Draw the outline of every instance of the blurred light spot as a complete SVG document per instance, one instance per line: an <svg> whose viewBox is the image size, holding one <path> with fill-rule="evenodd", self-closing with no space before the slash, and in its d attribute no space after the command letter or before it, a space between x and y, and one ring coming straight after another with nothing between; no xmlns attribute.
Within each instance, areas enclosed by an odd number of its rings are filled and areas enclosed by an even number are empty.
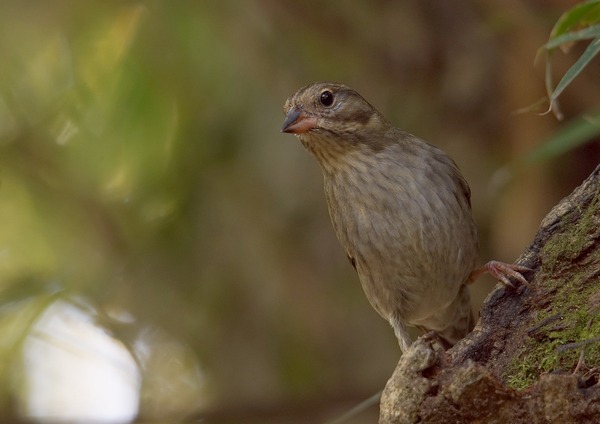
<svg viewBox="0 0 600 424"><path fill-rule="evenodd" d="M206 406L209 401L209 395L206 383L206 377L193 351L186 345L173 338L168 334L155 328L146 328L135 342L135 350L145 371L140 410L140 417L150 419L167 419L171 422L182 420Z"/></svg>
<svg viewBox="0 0 600 424"><path fill-rule="evenodd" d="M105 88L102 83L102 77L113 72L118 65L128 52L140 25L142 16L147 10L144 6L136 5L129 8L124 8L114 20L106 24L104 28L100 29L98 34L94 41L88 60L84 60L84 67L82 74L89 87L93 89L97 93L101 92Z"/></svg>
<svg viewBox="0 0 600 424"><path fill-rule="evenodd" d="M56 138L56 143L60 145L66 145L73 136L79 132L78 128L71 120L65 121L65 123L60 132Z"/></svg>
<svg viewBox="0 0 600 424"><path fill-rule="evenodd" d="M24 343L24 397L21 401L21 408L24 415L42 422L69 421L103 423L123 423L132 421L137 415L141 382L140 372L132 356L122 343L112 337L103 329L94 323L93 312L60 300L54 303L42 314Z"/></svg>
<svg viewBox="0 0 600 424"><path fill-rule="evenodd" d="M176 204L175 200L162 198L163 199L155 199L146 203L143 207L141 211L142 219L146 222L150 223L159 222L170 217L176 209Z"/></svg>
<svg viewBox="0 0 600 424"><path fill-rule="evenodd" d="M107 182L104 188L105 195L114 200L128 198L132 189L132 178L131 180L129 169L127 165L123 164L118 168Z"/></svg>
<svg viewBox="0 0 600 424"><path fill-rule="evenodd" d="M113 307L105 310L106 315L112 319L118 322L126 324L132 324L136 322L135 316L125 309Z"/></svg>
<svg viewBox="0 0 600 424"><path fill-rule="evenodd" d="M16 105L9 103L9 107L23 122L36 123L42 122L49 117L49 111L54 110L57 104L61 102L72 88L75 80L71 50L67 39L59 33L47 34L39 48L29 54L23 53L11 61L13 76L10 98L19 100Z"/></svg>

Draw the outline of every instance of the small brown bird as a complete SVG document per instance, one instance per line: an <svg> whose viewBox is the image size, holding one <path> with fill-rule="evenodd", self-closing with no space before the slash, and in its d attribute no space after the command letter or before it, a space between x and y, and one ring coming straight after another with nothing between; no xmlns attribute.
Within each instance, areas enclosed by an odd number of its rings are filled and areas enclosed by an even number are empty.
<svg viewBox="0 0 600 424"><path fill-rule="evenodd" d="M475 270L478 246L477 232L471 211L469 187L454 162L441 150L389 124L377 110L355 91L345 85L329 82L320 82L302 88L285 102L284 110L286 117L281 131L295 134L307 150L314 155L322 168L326 198L334 230L351 263L356 270L367 298L380 315L390 322L404 352L412 342L406 325L437 333L449 347L466 335L474 326L467 284L484 272L489 272L507 285L512 285L509 276L525 284L523 274L529 268L493 261Z"/></svg>

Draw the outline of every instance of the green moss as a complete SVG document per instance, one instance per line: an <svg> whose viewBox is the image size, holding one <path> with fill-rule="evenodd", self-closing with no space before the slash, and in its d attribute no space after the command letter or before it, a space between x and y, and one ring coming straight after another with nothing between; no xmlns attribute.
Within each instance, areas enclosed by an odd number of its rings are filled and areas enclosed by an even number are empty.
<svg viewBox="0 0 600 424"><path fill-rule="evenodd" d="M600 201L600 186L596 192L594 199L574 225L570 226L568 232L556 234L545 244L540 253L541 257L546 264L550 265L551 271L554 271L555 267L559 265L564 265L566 260L575 260L585 248L587 244L594 243L593 239L589 237L589 234L597 231L598 223L597 215Z"/></svg>
<svg viewBox="0 0 600 424"><path fill-rule="evenodd" d="M560 317L541 327L535 334L525 340L520 354L515 356L509 368L504 374L504 379L508 385L516 389L524 389L533 383L541 373L559 371L572 372L577 365L583 349L585 369L600 366L600 341L585 343L600 335L600 317L598 313L600 298L600 252L597 248L589 249L599 233L598 211L600 187L593 200L576 223L564 225L565 231L553 235L543 248L541 253L542 263L536 277L540 285L536 288L538 301L549 305L538 312L536 320L539 324L551 317Z"/></svg>

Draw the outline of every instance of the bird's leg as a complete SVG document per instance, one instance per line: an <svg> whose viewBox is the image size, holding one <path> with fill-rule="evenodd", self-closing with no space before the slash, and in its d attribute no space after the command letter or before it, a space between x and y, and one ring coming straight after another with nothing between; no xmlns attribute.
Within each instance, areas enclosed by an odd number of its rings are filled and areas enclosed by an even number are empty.
<svg viewBox="0 0 600 424"><path fill-rule="evenodd" d="M396 318L391 318L390 323L394 330L394 332L398 340L401 350L403 353L407 351L412 342L410 335L407 329L400 319Z"/></svg>
<svg viewBox="0 0 600 424"><path fill-rule="evenodd" d="M510 280L511 277L515 279L521 283L526 285L527 281L522 274L524 272L528 272L532 271L531 269L520 265L503 263L498 261L490 261L483 266L472 271L467 280L467 284L473 283L478 277L485 273L489 273L505 285L514 289L515 285Z"/></svg>

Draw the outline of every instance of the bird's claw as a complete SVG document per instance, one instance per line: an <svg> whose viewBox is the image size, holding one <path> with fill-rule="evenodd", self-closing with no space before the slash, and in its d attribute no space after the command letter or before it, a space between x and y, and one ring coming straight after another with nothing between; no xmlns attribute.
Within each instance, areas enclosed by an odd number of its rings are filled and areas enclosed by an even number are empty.
<svg viewBox="0 0 600 424"><path fill-rule="evenodd" d="M470 275L468 279L469 282L474 282L481 274L488 273L508 287L515 288L515 285L509 280L512 278L527 286L528 282L522 274L524 272L530 272L533 270L527 267L515 264L508 264L497 261L490 261L484 265L484 266L473 271Z"/></svg>

